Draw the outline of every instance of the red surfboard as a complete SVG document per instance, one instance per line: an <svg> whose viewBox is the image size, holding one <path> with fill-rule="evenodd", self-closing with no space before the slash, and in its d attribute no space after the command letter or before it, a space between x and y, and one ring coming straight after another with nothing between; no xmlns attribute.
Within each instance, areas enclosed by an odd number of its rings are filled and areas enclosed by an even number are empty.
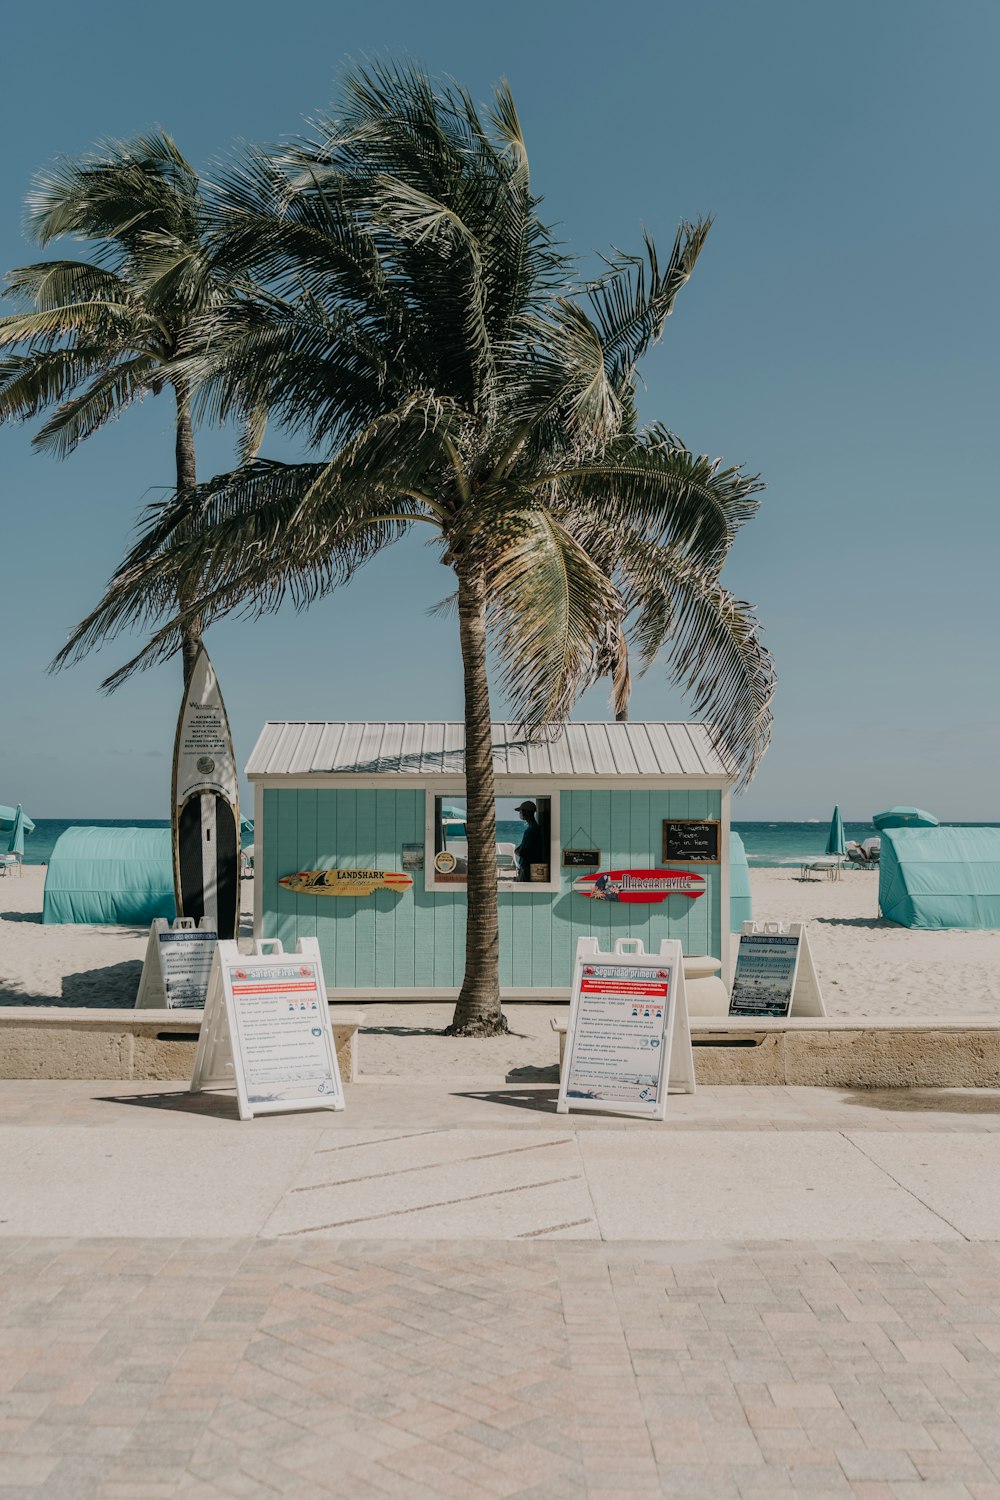
<svg viewBox="0 0 1000 1500"><path fill-rule="evenodd" d="M572 890L592 899L633 904L661 902L671 895L679 894L695 899L704 893L706 886L704 877L694 872L668 869L647 870L614 870L606 872L597 872L580 877L573 883Z"/></svg>

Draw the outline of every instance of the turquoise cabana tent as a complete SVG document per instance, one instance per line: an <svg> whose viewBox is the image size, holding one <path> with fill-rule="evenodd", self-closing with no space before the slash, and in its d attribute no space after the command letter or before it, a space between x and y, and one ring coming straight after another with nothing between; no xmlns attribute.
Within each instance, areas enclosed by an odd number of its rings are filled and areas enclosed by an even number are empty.
<svg viewBox="0 0 1000 1500"><path fill-rule="evenodd" d="M175 912L171 856L170 828L139 829L135 828L78 827L65 831L55 843L45 881L42 924L68 923L110 925L147 926L156 916L173 919Z"/></svg>
<svg viewBox="0 0 1000 1500"><path fill-rule="evenodd" d="M740 835L731 829L730 834L730 931L734 933L741 932L743 921L751 921L753 917L749 867L744 845Z"/></svg>
<svg viewBox="0 0 1000 1500"><path fill-rule="evenodd" d="M884 917L909 928L993 930L1000 929L1000 828L909 827L882 830L878 903Z"/></svg>

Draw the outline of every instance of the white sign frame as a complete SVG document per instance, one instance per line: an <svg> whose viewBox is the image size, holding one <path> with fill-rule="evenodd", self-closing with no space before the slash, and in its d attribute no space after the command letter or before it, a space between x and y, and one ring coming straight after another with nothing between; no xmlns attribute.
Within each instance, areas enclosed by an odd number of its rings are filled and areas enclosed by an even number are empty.
<svg viewBox="0 0 1000 1500"><path fill-rule="evenodd" d="M344 1110L345 1102L328 1003L318 939L305 937L298 942L294 954L287 953L278 939L256 939L253 955L241 954L235 941L221 941L217 945L190 1087L192 1094L208 1090L235 1089L241 1120L261 1115L321 1109ZM316 988L321 999L316 1019L323 1031L331 1077L330 1093L311 1093L298 1097L275 1099L252 1098L249 1093L244 1052L244 1035L240 1026L240 1002L233 989L234 970L246 967L283 969L294 956L303 958L316 967Z"/></svg>
<svg viewBox="0 0 1000 1500"><path fill-rule="evenodd" d="M561 1071L557 1113L567 1113L570 1109L664 1120L670 1090L692 1094L696 1090L693 1054L685 988L682 945L678 940L662 940L658 952L647 954L641 938L618 938L612 952L601 952L597 937L578 938L565 1048L565 1062ZM652 970L667 969L669 973L659 1050L659 1065L655 1099L647 1104L640 1100L589 1099L569 1096L576 1040L581 1033L581 1002L584 967L602 965Z"/></svg>
<svg viewBox="0 0 1000 1500"><path fill-rule="evenodd" d="M809 942L807 923L763 922L747 921L742 923L730 999L729 1019L772 1020L807 1018L824 1018L827 1014ZM733 1012L731 1008L739 976L739 957L743 947L743 939L748 937L793 937L797 939L796 953L787 1008L783 1015L770 1016L743 1011Z"/></svg>
<svg viewBox="0 0 1000 1500"><path fill-rule="evenodd" d="M196 934L199 940L217 942L217 932L206 917L196 923L193 918L180 917L171 922L164 918L156 918L151 924L139 987L135 1002L135 1009L168 1009L181 1011L200 1010L205 1004L204 997L200 1004L171 1004L170 985L165 962L165 947L174 937L178 943L185 940L182 935ZM206 996L210 977L210 973L206 979Z"/></svg>

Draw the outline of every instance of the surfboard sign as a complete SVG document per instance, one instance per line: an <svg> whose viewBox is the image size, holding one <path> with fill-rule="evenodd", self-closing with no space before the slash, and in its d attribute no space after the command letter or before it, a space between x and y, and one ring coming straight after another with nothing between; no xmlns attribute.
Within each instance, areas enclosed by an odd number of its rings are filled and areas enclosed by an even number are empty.
<svg viewBox="0 0 1000 1500"><path fill-rule="evenodd" d="M175 738L173 770L172 839L177 915L207 922L223 941L236 937L238 929L240 898L240 850L238 777L230 729L216 675L206 651L202 646L184 695Z"/></svg>
<svg viewBox="0 0 1000 1500"><path fill-rule="evenodd" d="M411 888L413 884L412 877L404 872L391 870L362 870L338 868L329 870L299 872L279 878L279 885L294 893L316 896L338 896L359 897L370 896L380 889L401 893Z"/></svg>
<svg viewBox="0 0 1000 1500"><path fill-rule="evenodd" d="M683 895L695 900L706 890L705 878L695 872L665 869L648 870L616 870L594 873L580 877L573 882L572 890L591 899L632 904L647 904L661 902L671 895Z"/></svg>

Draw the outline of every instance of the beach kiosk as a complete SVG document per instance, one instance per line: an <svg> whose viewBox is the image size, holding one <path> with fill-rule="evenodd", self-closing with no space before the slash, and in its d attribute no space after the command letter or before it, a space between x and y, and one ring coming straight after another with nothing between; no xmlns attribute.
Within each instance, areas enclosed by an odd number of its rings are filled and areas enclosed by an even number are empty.
<svg viewBox="0 0 1000 1500"><path fill-rule="evenodd" d="M680 938L685 953L720 959L727 982L730 899L730 790L735 773L708 727L697 723L580 723L567 724L555 737L528 741L514 724L493 724L502 992L504 999L569 999L577 938L594 935L607 950L621 937L639 937L652 953L664 938ZM267 722L247 764L255 808L254 931L258 937L279 938L288 952L303 938L318 937L330 996L340 999L453 999L464 970L466 895L464 725L453 722L296 722Z"/></svg>

